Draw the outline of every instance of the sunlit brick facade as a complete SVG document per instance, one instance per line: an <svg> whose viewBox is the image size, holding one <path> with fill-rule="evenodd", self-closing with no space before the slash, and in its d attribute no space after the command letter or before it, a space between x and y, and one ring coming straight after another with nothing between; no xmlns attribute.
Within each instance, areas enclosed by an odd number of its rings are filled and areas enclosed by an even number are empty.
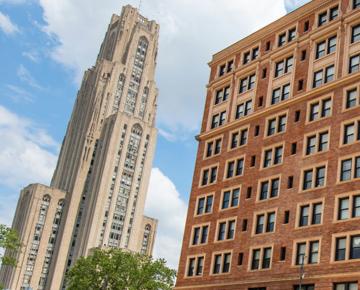
<svg viewBox="0 0 360 290"><path fill-rule="evenodd" d="M211 70L201 131L198 137L199 144L179 267L176 289L199 289L276 290L299 289L299 283L305 290L358 290L360 281L360 0L314 0L260 30L214 55L209 65Z"/></svg>

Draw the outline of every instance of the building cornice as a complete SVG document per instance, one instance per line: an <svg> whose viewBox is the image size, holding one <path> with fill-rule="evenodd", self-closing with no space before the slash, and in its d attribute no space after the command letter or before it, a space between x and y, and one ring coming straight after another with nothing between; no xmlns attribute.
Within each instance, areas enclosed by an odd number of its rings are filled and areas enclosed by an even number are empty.
<svg viewBox="0 0 360 290"><path fill-rule="evenodd" d="M235 53L242 49L257 43L259 42L259 40L267 37L273 34L274 32L287 27L291 24L299 20L310 13L320 8L327 5L334 0L312 0L312 1L289 13L277 20L244 38L237 42L218 52L214 54L212 60L207 65L211 66L215 63L222 61L230 55Z"/></svg>

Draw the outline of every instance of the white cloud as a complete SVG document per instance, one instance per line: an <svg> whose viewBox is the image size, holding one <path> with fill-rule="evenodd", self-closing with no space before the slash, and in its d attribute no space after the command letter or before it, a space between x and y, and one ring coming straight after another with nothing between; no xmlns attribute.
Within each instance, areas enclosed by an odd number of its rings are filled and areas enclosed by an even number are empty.
<svg viewBox="0 0 360 290"><path fill-rule="evenodd" d="M157 73L158 85L160 89L158 121L159 126L177 135L180 131L193 135L194 131L198 131L205 97L205 86L208 79L209 71L207 64L213 54L259 28L285 14L284 1L252 0L205 0L194 1L190 0L153 0L143 1L141 13L149 18L157 20L161 25L160 38L160 46ZM137 7L139 1L110 0L106 1L70 0L57 1L53 0L39 0L44 12L43 16L46 23L45 31L58 40L59 44L52 52L53 58L67 67L75 70L76 78L79 82L83 71L94 64L101 42L103 38L112 13L120 13L122 5L129 3Z"/></svg>
<svg viewBox="0 0 360 290"><path fill-rule="evenodd" d="M57 155L59 146L43 129L39 128L30 120L22 118L0 105L0 179L0 186L1 190L0 197L0 223L11 224L11 220L14 213L20 191L26 185L37 182L47 184L49 183L56 164Z"/></svg>
<svg viewBox="0 0 360 290"><path fill-rule="evenodd" d="M22 118L11 112L4 107L0 106L0 172L0 186L6 186L7 188L18 189L30 183L36 182L47 183L50 181L56 162L58 149L59 145L42 129L37 127L34 123L29 120Z"/></svg>
<svg viewBox="0 0 360 290"><path fill-rule="evenodd" d="M40 85L38 83L31 74L28 69L26 69L22 64L18 67L17 74L17 75L20 79L22 81L28 85L34 88L41 90L44 88Z"/></svg>
<svg viewBox="0 0 360 290"><path fill-rule="evenodd" d="M5 86L9 91L9 97L16 103L24 103L22 102L32 103L34 100L32 94L20 87L10 84L9 84Z"/></svg>
<svg viewBox="0 0 360 290"><path fill-rule="evenodd" d="M154 254L155 258L164 258L168 261L168 266L174 269L178 269L178 263L180 255L183 234L187 208L187 204L181 199L180 195L172 181L157 168L152 169L152 170L145 211L145 214L151 217L159 219L158 229L155 243Z"/></svg>
<svg viewBox="0 0 360 290"><path fill-rule="evenodd" d="M22 57L23 56L36 63L39 62L40 58L39 54L36 50L33 50L29 51L25 51L22 53Z"/></svg>
<svg viewBox="0 0 360 290"><path fill-rule="evenodd" d="M4 14L0 11L0 28L5 34L10 35L14 34L18 32L19 32L19 28L14 24L8 16Z"/></svg>

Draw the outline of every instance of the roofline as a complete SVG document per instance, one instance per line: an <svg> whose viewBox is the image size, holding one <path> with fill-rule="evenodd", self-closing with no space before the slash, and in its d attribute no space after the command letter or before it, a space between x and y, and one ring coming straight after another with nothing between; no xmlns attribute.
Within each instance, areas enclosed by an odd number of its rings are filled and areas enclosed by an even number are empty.
<svg viewBox="0 0 360 290"><path fill-rule="evenodd" d="M326 5L335 0L312 0L312 1L296 9L280 18L258 30L254 32L242 39L232 44L226 48L214 54L211 61L207 64L210 66L217 62L221 61L229 55L241 49L241 48L249 46L259 41L259 39L263 38L270 35L276 31L280 30L280 28L288 26L289 24L299 20L305 15L309 14L308 13L318 9L322 6L326 6Z"/></svg>

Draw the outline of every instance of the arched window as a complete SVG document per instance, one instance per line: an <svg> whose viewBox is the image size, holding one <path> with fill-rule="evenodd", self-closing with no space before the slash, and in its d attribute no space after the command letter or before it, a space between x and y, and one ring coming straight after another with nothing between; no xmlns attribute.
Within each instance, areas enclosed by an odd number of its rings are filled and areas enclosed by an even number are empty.
<svg viewBox="0 0 360 290"><path fill-rule="evenodd" d="M117 112L120 106L121 98L123 92L125 81L125 76L124 74L120 74L118 81L118 82L114 98L113 109L113 113Z"/></svg>
<svg viewBox="0 0 360 290"><path fill-rule="evenodd" d="M147 87L145 87L143 93L140 106L139 116L142 118L144 117L147 103L149 94L149 88Z"/></svg>
<svg viewBox="0 0 360 290"><path fill-rule="evenodd" d="M139 40L137 45L131 77L125 105L125 111L132 114L135 112L136 103L144 67L149 43L147 39L143 35Z"/></svg>

